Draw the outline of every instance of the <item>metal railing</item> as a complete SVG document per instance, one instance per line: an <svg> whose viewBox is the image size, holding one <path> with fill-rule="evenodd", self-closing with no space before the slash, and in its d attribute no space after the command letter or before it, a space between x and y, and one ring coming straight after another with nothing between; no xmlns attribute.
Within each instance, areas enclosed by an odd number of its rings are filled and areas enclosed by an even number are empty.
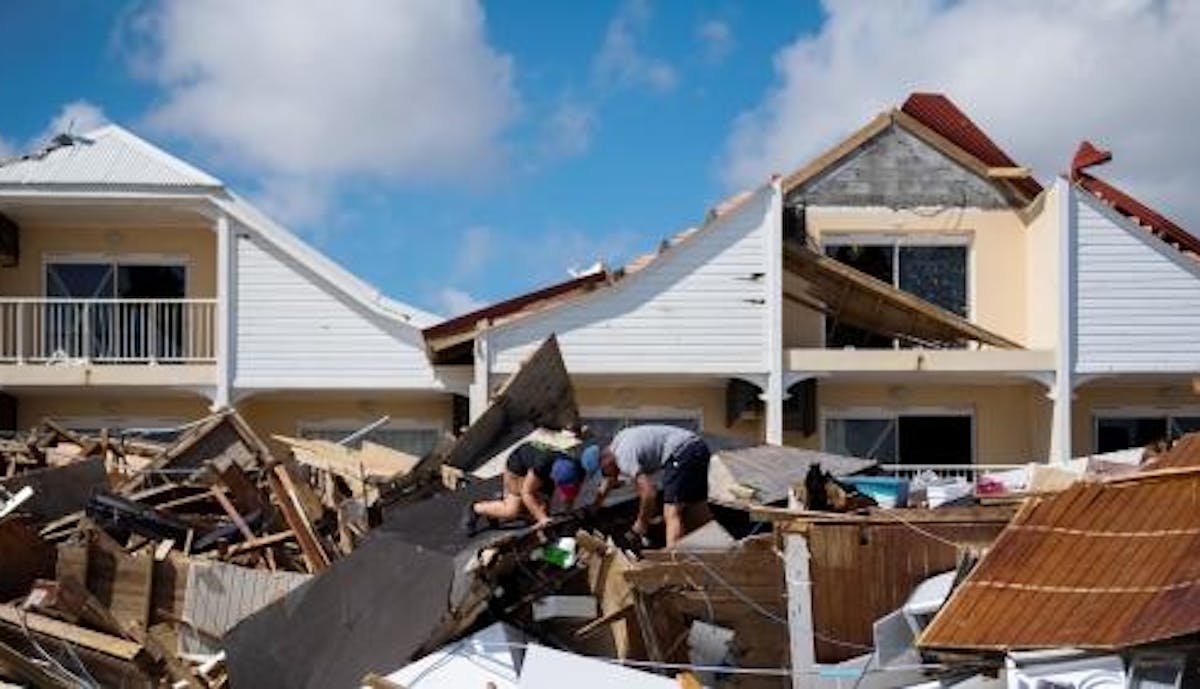
<svg viewBox="0 0 1200 689"><path fill-rule="evenodd" d="M925 471L932 471L942 478L948 478L961 477L972 483L981 475L1000 472L1024 467L1026 465L1004 464L957 464L947 465L925 464L884 464L879 466L883 472L898 477L910 479Z"/></svg>
<svg viewBox="0 0 1200 689"><path fill-rule="evenodd" d="M0 298L0 364L31 364L83 362L102 363L212 363L216 357L216 299L83 299L61 298Z"/></svg>

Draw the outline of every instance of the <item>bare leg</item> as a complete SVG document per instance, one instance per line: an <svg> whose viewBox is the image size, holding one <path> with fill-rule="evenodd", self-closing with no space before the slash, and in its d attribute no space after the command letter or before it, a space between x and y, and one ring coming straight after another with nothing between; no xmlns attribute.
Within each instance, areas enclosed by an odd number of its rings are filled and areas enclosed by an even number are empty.
<svg viewBox="0 0 1200 689"><path fill-rule="evenodd" d="M521 484L522 478L506 471L503 475L503 483L504 495L500 500L483 501L473 504L473 510L479 515L503 521L515 520L522 515L524 510L520 495Z"/></svg>
<svg viewBox="0 0 1200 689"><path fill-rule="evenodd" d="M666 535L666 546L669 548L674 547L682 538L684 534L683 515L684 505L673 503L664 505L664 515Z"/></svg>
<svg viewBox="0 0 1200 689"><path fill-rule="evenodd" d="M515 520L524 513L520 495L506 494L502 499L475 503L474 510L479 515L503 521Z"/></svg>

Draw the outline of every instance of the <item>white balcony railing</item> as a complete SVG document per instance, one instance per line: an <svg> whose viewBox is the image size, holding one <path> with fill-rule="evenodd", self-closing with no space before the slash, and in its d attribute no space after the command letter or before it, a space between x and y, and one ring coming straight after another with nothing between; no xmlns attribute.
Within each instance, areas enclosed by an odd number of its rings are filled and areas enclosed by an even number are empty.
<svg viewBox="0 0 1200 689"><path fill-rule="evenodd" d="M910 480L925 471L932 471L942 478L954 478L959 477L973 483L981 476L985 474L992 474L1024 467L1026 465L1000 464L963 464L947 465L885 464L879 467L884 472L898 478L905 478Z"/></svg>
<svg viewBox="0 0 1200 689"><path fill-rule="evenodd" d="M211 363L216 358L216 299L82 299L60 298L0 298L0 364L36 364L60 362L127 363Z"/></svg>

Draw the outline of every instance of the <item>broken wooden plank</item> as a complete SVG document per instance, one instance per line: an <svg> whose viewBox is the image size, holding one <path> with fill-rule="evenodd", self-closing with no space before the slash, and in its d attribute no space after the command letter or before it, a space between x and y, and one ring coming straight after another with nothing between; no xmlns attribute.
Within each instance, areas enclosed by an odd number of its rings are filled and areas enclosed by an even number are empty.
<svg viewBox="0 0 1200 689"><path fill-rule="evenodd" d="M297 497L291 477L285 465L276 465L268 471L268 481L277 503L291 531L295 534L309 572L318 573L328 568L330 561L329 556L321 546L316 533L304 512Z"/></svg>
<svg viewBox="0 0 1200 689"><path fill-rule="evenodd" d="M24 624L29 630L114 657L122 660L133 661L142 652L142 646L132 641L74 625L35 613L22 611L14 606L0 604L0 621L20 629L24 619Z"/></svg>

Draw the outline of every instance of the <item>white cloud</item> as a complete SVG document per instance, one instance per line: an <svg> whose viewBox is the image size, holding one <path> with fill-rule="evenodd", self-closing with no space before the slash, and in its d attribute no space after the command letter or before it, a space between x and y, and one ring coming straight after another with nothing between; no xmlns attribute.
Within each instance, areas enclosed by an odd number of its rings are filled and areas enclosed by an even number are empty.
<svg viewBox="0 0 1200 689"><path fill-rule="evenodd" d="M1115 162L1100 172L1200 229L1200 199L1191 192L1200 185L1200 138L1191 134L1192 123L1200 118L1200 90L1195 88L1194 65L1200 64L1200 2L1140 0L1026 0L998 3L982 0L871 3L827 1L827 18L819 33L801 37L775 55L777 81L758 106L741 115L734 127L721 168L731 187L761 183L771 173L792 170L867 121L876 112L901 103L910 90L944 91L1020 163L1033 166L1044 180L1066 169L1077 142L1086 137L1114 151Z"/></svg>
<svg viewBox="0 0 1200 689"><path fill-rule="evenodd" d="M600 49L593 62L593 75L597 82L606 87L647 87L658 92L667 92L673 90L679 80L676 70L664 60L646 55L642 47L651 16L650 0L624 0L608 26Z"/></svg>
<svg viewBox="0 0 1200 689"><path fill-rule="evenodd" d="M150 125L210 147L219 156L261 177L279 176L289 184L366 177L392 182L457 180L496 170L505 157L502 136L518 114L519 100L513 82L513 59L489 46L485 32L485 16L477 0L350 0L338 3L286 0L214 0L203 2L161 0L133 18L126 33L137 45L131 58L134 69L163 88L162 101L147 115Z"/></svg>
<svg viewBox="0 0 1200 689"><path fill-rule="evenodd" d="M446 287L438 291L437 298L441 311L449 317L453 317L479 309L487 305L487 302L480 300L463 290L452 287Z"/></svg>
<svg viewBox="0 0 1200 689"><path fill-rule="evenodd" d="M727 57L733 48L734 40L732 30L728 23L715 19L710 19L702 22L697 26L696 36L701 45L706 59L713 63L720 63Z"/></svg>
<svg viewBox="0 0 1200 689"><path fill-rule="evenodd" d="M592 106L575 100L563 99L542 123L538 147L539 159L552 160L577 156L586 153L590 148L596 121L595 111Z"/></svg>
<svg viewBox="0 0 1200 689"><path fill-rule="evenodd" d="M38 146L44 145L55 136L63 133L82 134L107 124L109 120L100 107L86 100L81 99L63 105L58 114L52 118L45 128L31 143Z"/></svg>

